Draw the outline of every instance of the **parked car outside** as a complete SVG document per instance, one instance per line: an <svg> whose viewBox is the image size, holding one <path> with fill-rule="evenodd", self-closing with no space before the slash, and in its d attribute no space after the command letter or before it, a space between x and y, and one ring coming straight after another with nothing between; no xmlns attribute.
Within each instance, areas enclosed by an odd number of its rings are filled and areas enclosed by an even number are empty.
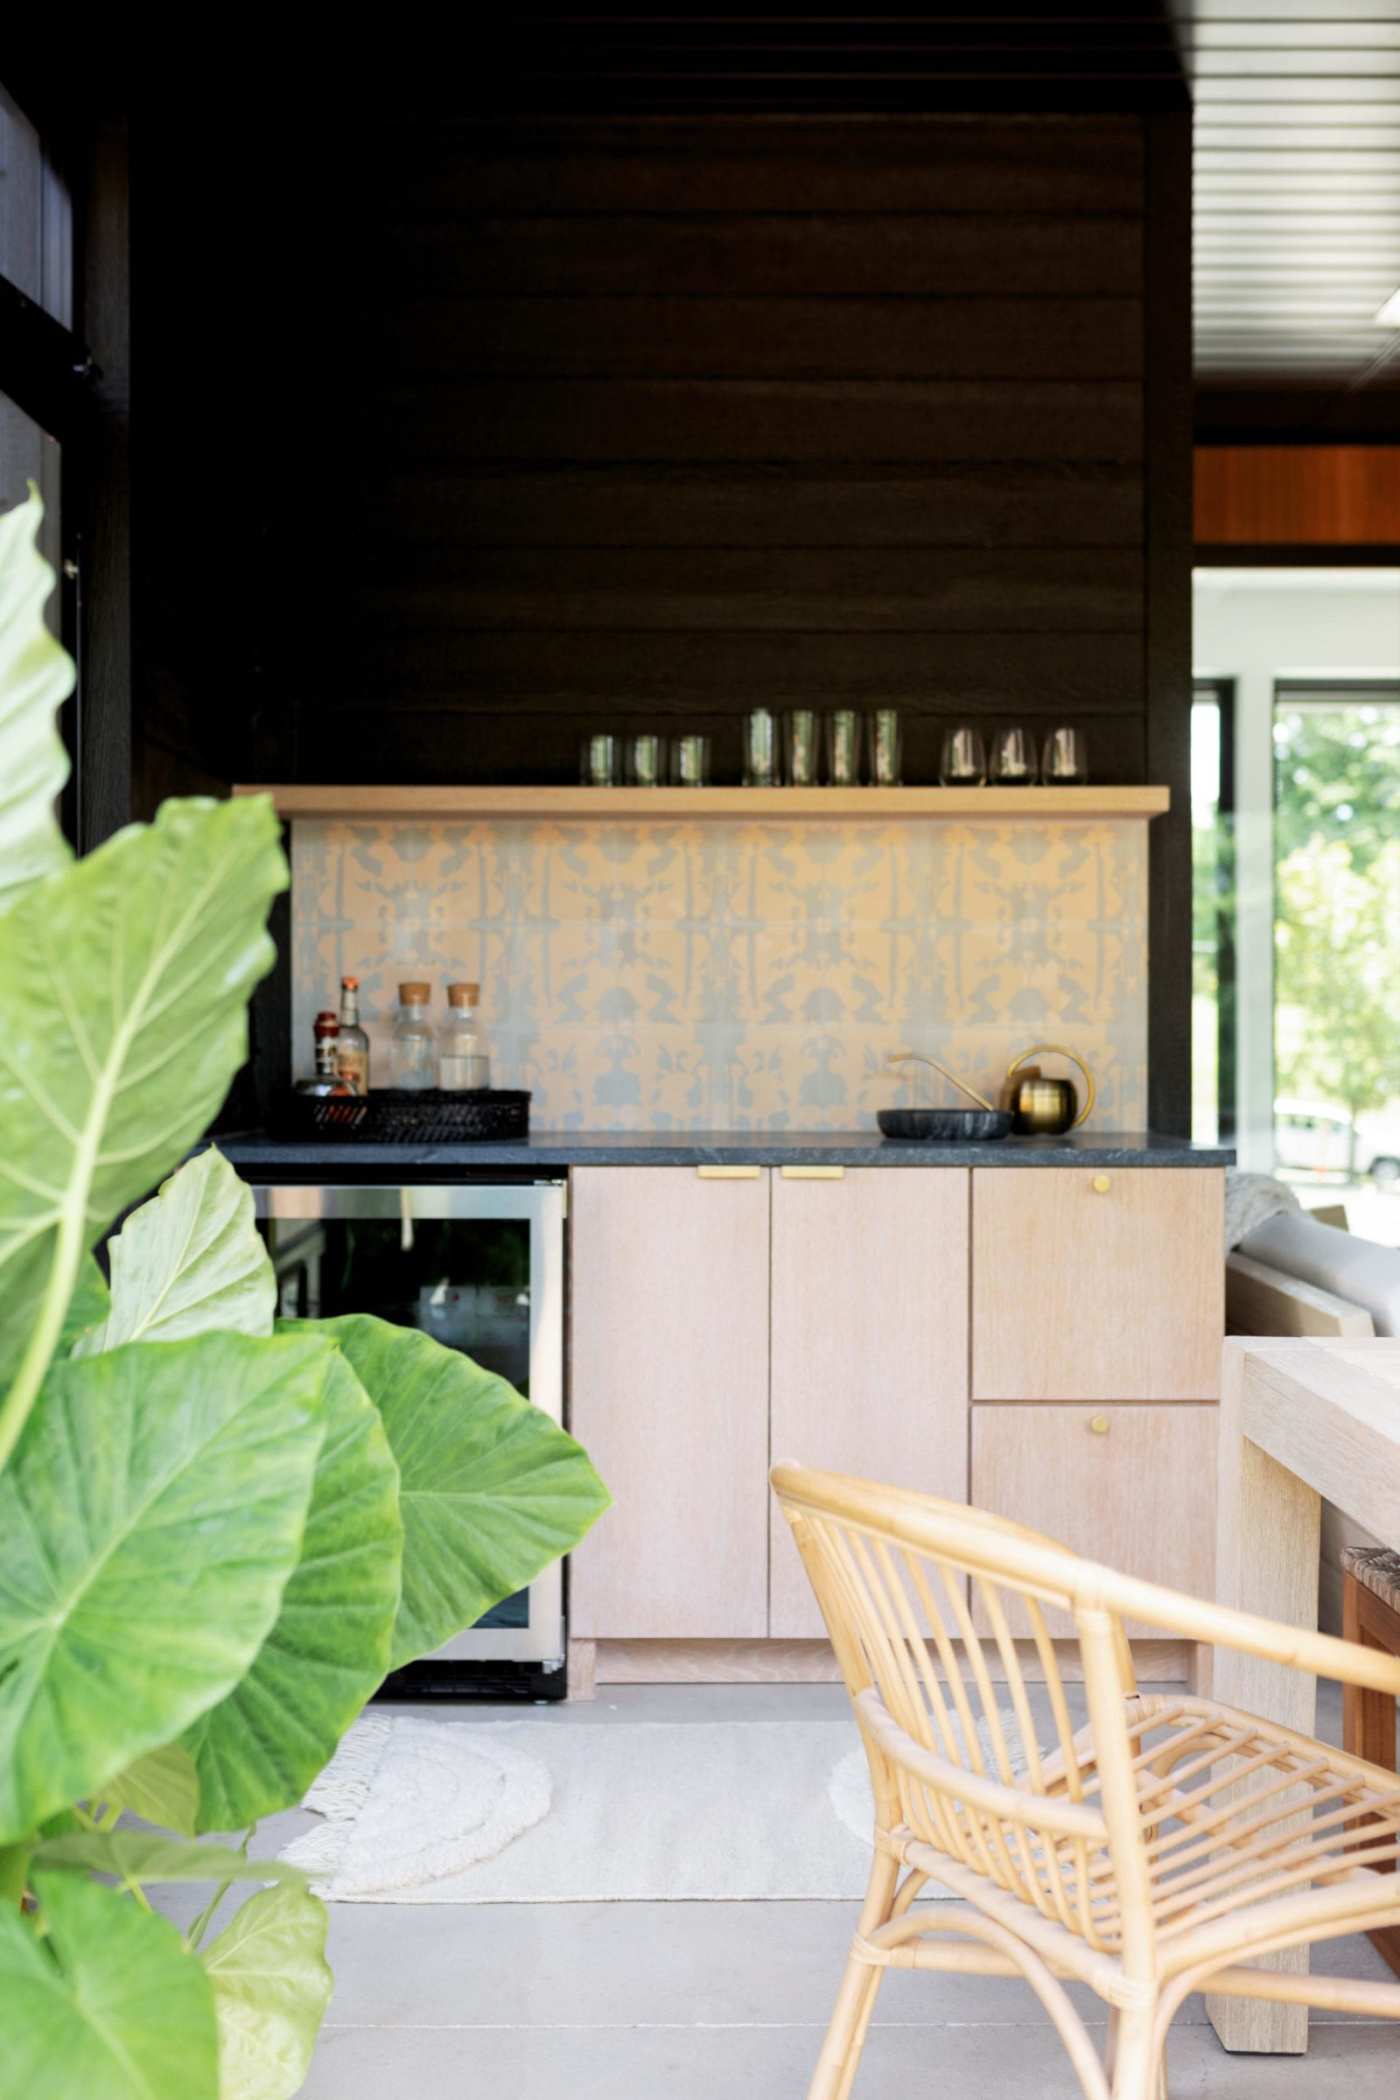
<svg viewBox="0 0 1400 2100"><path fill-rule="evenodd" d="M1339 1181L1369 1176L1379 1185L1390 1186L1400 1182L1400 1102L1358 1120L1353 1163L1351 1122L1345 1111L1334 1105L1293 1099L1276 1101L1274 1112L1275 1157L1280 1170Z"/></svg>

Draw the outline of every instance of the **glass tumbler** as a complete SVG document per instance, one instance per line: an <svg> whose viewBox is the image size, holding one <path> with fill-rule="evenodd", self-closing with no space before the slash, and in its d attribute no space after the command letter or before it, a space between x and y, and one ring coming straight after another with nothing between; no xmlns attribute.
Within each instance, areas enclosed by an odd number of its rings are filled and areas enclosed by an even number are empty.
<svg viewBox="0 0 1400 2100"><path fill-rule="evenodd" d="M771 787L779 784L779 739L778 718L774 711L767 708L759 708L749 711L744 720L743 785L755 787Z"/></svg>
<svg viewBox="0 0 1400 2100"><path fill-rule="evenodd" d="M666 780L666 741L663 736L650 732L638 732L627 739L627 780L631 787L662 787Z"/></svg>
<svg viewBox="0 0 1400 2100"><path fill-rule="evenodd" d="M814 709L797 709L788 711L784 720L788 785L794 787L815 787L818 783L819 717Z"/></svg>
<svg viewBox="0 0 1400 2100"><path fill-rule="evenodd" d="M855 709L831 710L825 717L827 781L832 787L854 787L860 785L860 717Z"/></svg>
<svg viewBox="0 0 1400 2100"><path fill-rule="evenodd" d="M611 733L585 734L581 741L580 780L582 785L592 787L607 787L619 784L621 758L619 739Z"/></svg>
<svg viewBox="0 0 1400 2100"><path fill-rule="evenodd" d="M1088 782L1087 748L1083 731L1068 725L1061 725L1052 729L1045 739L1042 766L1042 779L1046 785L1082 785Z"/></svg>
<svg viewBox="0 0 1400 2100"><path fill-rule="evenodd" d="M1034 741L1027 728L1017 725L1004 728L996 737L992 754L991 777L995 784L1003 786L1034 785L1037 778L1038 764Z"/></svg>
<svg viewBox="0 0 1400 2100"><path fill-rule="evenodd" d="M688 733L672 740L671 783L677 787L703 787L709 785L711 740L707 734Z"/></svg>
<svg viewBox="0 0 1400 2100"><path fill-rule="evenodd" d="M979 730L967 725L959 725L944 734L939 780L944 787L984 786L987 776L987 762L985 741Z"/></svg>
<svg viewBox="0 0 1400 2100"><path fill-rule="evenodd" d="M876 787L895 787L901 785L902 725L899 711L890 707L872 710L868 717L869 783Z"/></svg>

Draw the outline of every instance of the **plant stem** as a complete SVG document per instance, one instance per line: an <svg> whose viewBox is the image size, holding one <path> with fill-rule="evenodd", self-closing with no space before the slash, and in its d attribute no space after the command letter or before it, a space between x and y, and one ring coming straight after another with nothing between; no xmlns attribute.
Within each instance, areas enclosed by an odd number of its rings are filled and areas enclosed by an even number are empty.
<svg viewBox="0 0 1400 2100"><path fill-rule="evenodd" d="M27 1884L28 1871L33 1848L32 1840L0 1848L0 1907L16 1909L22 1904Z"/></svg>
<svg viewBox="0 0 1400 2100"><path fill-rule="evenodd" d="M192 1952L197 1951L203 1940L216 1911L234 1884L230 1879L217 1887L209 1903L193 1922L185 1936L185 1947Z"/></svg>
<svg viewBox="0 0 1400 2100"><path fill-rule="evenodd" d="M185 1944L188 1950L196 1951L201 1944L214 1915L234 1884L231 1879L218 1887L209 1903L193 1922L185 1936ZM256 1823L245 1831L240 1847L241 1854L246 1859L249 1845L256 1828Z"/></svg>

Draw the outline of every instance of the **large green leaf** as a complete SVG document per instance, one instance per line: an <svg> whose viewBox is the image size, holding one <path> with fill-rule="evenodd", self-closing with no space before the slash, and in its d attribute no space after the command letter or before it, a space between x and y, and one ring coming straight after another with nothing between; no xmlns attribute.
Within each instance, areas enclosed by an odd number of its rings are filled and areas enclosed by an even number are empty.
<svg viewBox="0 0 1400 2100"><path fill-rule="evenodd" d="M103 1788L104 1803L186 1836L194 1834L198 1819L199 1781L193 1759L183 1744L168 1744L137 1759Z"/></svg>
<svg viewBox="0 0 1400 2100"><path fill-rule="evenodd" d="M75 1355L95 1354L131 1341L168 1341L217 1329L263 1336L272 1334L277 1288L272 1266L255 1225L253 1191L212 1146L180 1167L153 1198L134 1212L110 1244L111 1304L107 1318L79 1340Z"/></svg>
<svg viewBox="0 0 1400 2100"><path fill-rule="evenodd" d="M0 1377L13 1370L13 1386L0 1415L0 1464L11 1447L57 1343L84 1252L117 1215L170 1171L207 1126L246 1053L246 996L274 957L263 926L270 900L287 880L276 818L266 797L226 803L168 801L153 826L120 832L87 858L28 888L0 918L0 1352Z"/></svg>
<svg viewBox="0 0 1400 2100"><path fill-rule="evenodd" d="M56 820L55 800L69 773L68 761L56 727L57 710L74 686L74 664L44 624L43 607L57 580L36 544L44 506L33 490L27 502L0 516L0 910L33 881L66 864L71 857Z"/></svg>
<svg viewBox="0 0 1400 2100"><path fill-rule="evenodd" d="M216 1844L169 1837L153 1832L119 1829L108 1831L80 1831L44 1840L34 1851L35 1870L54 1868L80 1869L142 1883L235 1882L255 1881L305 1886L307 1875L279 1860L249 1860L241 1852Z"/></svg>
<svg viewBox="0 0 1400 2100"><path fill-rule="evenodd" d="M300 2090L309 2070L318 2032L330 1999L333 1979L324 1955L327 1924L326 1907L311 1894L284 1886L250 1898L203 1956L213 1986L218 2029L221 2100L288 2100Z"/></svg>
<svg viewBox="0 0 1400 2100"><path fill-rule="evenodd" d="M245 1678L184 1735L199 1776L199 1829L236 1830L271 1812L296 1805L385 1675L398 1602L402 1545L397 1472L379 1415L344 1357L334 1354L325 1386L326 1436L319 1457L301 1556L284 1594L277 1621Z"/></svg>
<svg viewBox="0 0 1400 2100"><path fill-rule="evenodd" d="M105 1278L94 1256L90 1253L83 1256L76 1283L64 1315L57 1354L84 1353L76 1347L88 1329L105 1320L110 1308L110 1292Z"/></svg>
<svg viewBox="0 0 1400 2100"><path fill-rule="evenodd" d="M170 1344L137 1344L94 1358L55 1364L0 1486L0 1841L23 1836L74 1798L93 1798L135 1758L170 1741L241 1678L267 1636L298 1555L324 1423L321 1393L334 1352L313 1334L260 1341L218 1333Z"/></svg>
<svg viewBox="0 0 1400 2100"><path fill-rule="evenodd" d="M74 1874L54 1873L35 1876L45 1936L15 1911L0 1907L0 2092L17 2100L220 2100L214 1992L206 1970L167 1919L145 1912L130 1898Z"/></svg>
<svg viewBox="0 0 1400 2100"><path fill-rule="evenodd" d="M404 1529L402 1594L390 1658L392 1668L430 1652L575 1546L608 1504L608 1496L581 1447L505 1381L427 1336L363 1314L317 1322L288 1323L293 1329L315 1328L337 1341L381 1414L400 1473L400 1506Z"/></svg>

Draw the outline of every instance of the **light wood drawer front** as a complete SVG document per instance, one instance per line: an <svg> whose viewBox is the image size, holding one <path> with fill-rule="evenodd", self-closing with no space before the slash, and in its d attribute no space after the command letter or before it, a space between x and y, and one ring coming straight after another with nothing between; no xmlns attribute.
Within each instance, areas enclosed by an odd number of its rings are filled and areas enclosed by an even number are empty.
<svg viewBox="0 0 1400 2100"><path fill-rule="evenodd" d="M972 1414L972 1501L976 1506L1026 1525L1082 1555L1141 1578L1205 1597L1213 1596L1218 1409L1210 1405L1130 1406L980 1406ZM1072 1631L1066 1614L1046 1613L1053 1634Z"/></svg>
<svg viewBox="0 0 1400 2100"><path fill-rule="evenodd" d="M1217 1398L1223 1329L1222 1172L1210 1169L1064 1169L1008 1167L973 1171L973 1398L980 1400L1204 1400Z"/></svg>
<svg viewBox="0 0 1400 2100"><path fill-rule="evenodd" d="M966 1169L848 1169L839 1180L803 1180L775 1174L772 1185L772 1457L886 1481L963 1502L967 1489L967 1327L969 1174ZM779 1637L819 1637L824 1625L786 1520L773 1504L769 1631Z"/></svg>
<svg viewBox="0 0 1400 2100"><path fill-rule="evenodd" d="M571 1178L571 1422L613 1496L613 1504L571 1559L570 1631L587 1638L754 1638L767 1633L768 1487L769 1177L703 1179L692 1168L603 1168L576 1170Z"/></svg>

